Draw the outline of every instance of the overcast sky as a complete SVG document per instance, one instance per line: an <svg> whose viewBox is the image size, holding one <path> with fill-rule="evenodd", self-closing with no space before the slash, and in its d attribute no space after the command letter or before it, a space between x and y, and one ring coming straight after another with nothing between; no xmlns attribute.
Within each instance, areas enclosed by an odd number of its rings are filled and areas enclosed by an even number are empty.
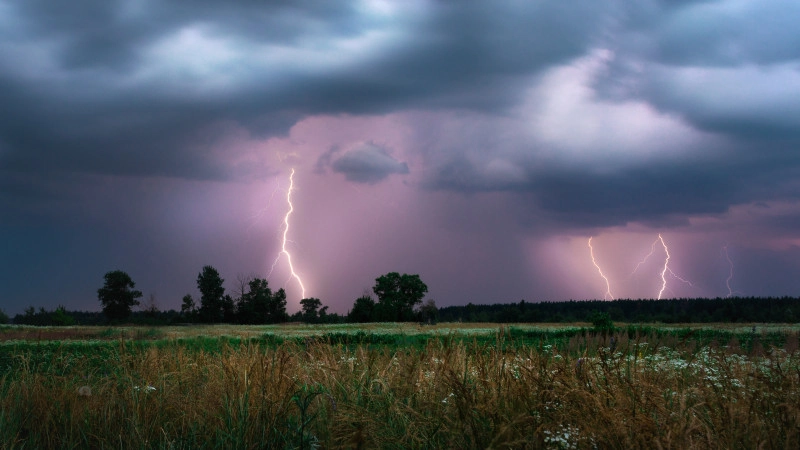
<svg viewBox="0 0 800 450"><path fill-rule="evenodd" d="M217 267L231 292L238 277L255 274L288 291L290 312L298 309L301 292L280 252L290 173L294 169L293 211L286 247L309 296L318 297L335 312L345 313L379 275L392 271L419 274L438 305L575 299L800 295L800 4L796 0L640 1L348 1L0 0L0 308L12 315L30 307L100 310L96 294L107 271L126 270L148 298L152 293L161 309L178 308L183 294L198 296L195 279L205 264Z"/></svg>

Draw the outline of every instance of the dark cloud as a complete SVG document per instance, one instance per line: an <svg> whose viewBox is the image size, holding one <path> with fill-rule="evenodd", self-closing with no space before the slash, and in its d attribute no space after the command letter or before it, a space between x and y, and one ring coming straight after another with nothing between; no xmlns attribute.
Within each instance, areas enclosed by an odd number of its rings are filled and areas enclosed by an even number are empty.
<svg viewBox="0 0 800 450"><path fill-rule="evenodd" d="M431 214L476 240L475 254L497 247L516 264L526 260L518 240L635 223L651 226L689 226L697 216L725 217L742 204L800 201L800 120L799 28L792 22L800 13L796 1L582 1L404 2L383 1L333 2L320 0L263 2L39 0L0 2L0 226L16 255L0 257L2 268L21 260L29 277L38 272L36 258L21 255L26 245L55 256L41 264L48 270L69 266L70 254L89 247L91 270L123 262L118 254L130 254L145 274L156 253L194 253L190 264L201 265L200 252L221 257L232 247L251 263L263 255L230 237L248 228L249 216L228 206L244 195L260 208L264 179L282 180L288 167L316 166L316 183L342 183L341 192L378 192L368 216L379 216L383 208L408 208L410 213ZM159 231L161 220L185 214L185 204L198 205L190 223L215 237L188 241L181 226ZM789 237L796 216L791 210L776 218L760 210L764 224L734 218L755 230L760 225ZM319 127L305 134L296 131L307 120L326 118L352 130ZM370 117L396 122L392 139L370 128ZM417 204L391 198L393 187L416 188ZM477 198L482 209L492 204L492 223L482 211L463 212ZM335 222L340 211L329 205L319 223ZM237 219L237 226L207 225L221 217ZM307 212L317 210L325 199L306 199ZM462 198L434 207L442 195ZM189 259L163 257L176 267ZM130 241L129 247L112 245L108 240ZM181 196L170 193L179 184Z"/></svg>
<svg viewBox="0 0 800 450"><path fill-rule="evenodd" d="M407 163L395 160L386 149L373 143L364 143L357 147L344 152L340 155L334 156L330 162L330 166L335 172L344 174L347 180L362 183L372 184L383 180L392 174L408 174L409 170ZM327 158L323 155L322 161Z"/></svg>
<svg viewBox="0 0 800 450"><path fill-rule="evenodd" d="M239 176L243 170L225 167L214 154L214 141L205 130L233 121L259 138L283 134L299 119L313 113L363 113L395 111L407 107L451 108L459 107L496 109L516 103L520 77L581 53L597 31L595 2L584 2L565 8L555 1L520 6L510 2L447 4L431 2L418 7L389 3L387 12L368 2L361 6L317 1L256 3L250 2L167 2L80 1L65 5L58 1L37 0L4 6L5 45L0 47L0 99L5 106L0 114L1 160L5 170L36 172L61 171L137 176L161 176L218 181Z"/></svg>

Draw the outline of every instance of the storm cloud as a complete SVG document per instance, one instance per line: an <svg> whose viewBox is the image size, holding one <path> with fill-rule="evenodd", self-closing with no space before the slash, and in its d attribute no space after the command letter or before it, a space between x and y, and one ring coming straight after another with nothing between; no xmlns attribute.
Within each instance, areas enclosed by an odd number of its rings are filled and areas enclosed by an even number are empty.
<svg viewBox="0 0 800 450"><path fill-rule="evenodd" d="M371 143L366 143L336 156L330 163L331 168L336 172L344 174L347 180L363 183L377 183L392 174L405 174L409 173L408 165L393 158L386 149Z"/></svg>
<svg viewBox="0 0 800 450"><path fill-rule="evenodd" d="M292 247L315 295L341 313L383 271L419 272L440 304L602 296L590 271L583 271L585 238L594 234L599 248L614 241L618 265L656 232L670 234L699 278L719 278L719 247L729 244L746 267L768 267L774 255L773 273L796 272L800 240L793 225L800 214L800 30L794 25L800 6L790 0L642 1L443 2L415 0L233 2L0 0L0 243L10 250L0 255L0 307L14 314L27 305L97 308L94 294L105 270L127 269L144 292L157 292L165 308L178 306L203 264L216 265L229 280L238 273L267 272L277 253L288 173L296 169L296 223ZM800 286L785 275L765 284L752 275L738 291L750 294L794 294ZM724 295L718 280L684 295ZM31 288L42 274L58 274L52 286Z"/></svg>

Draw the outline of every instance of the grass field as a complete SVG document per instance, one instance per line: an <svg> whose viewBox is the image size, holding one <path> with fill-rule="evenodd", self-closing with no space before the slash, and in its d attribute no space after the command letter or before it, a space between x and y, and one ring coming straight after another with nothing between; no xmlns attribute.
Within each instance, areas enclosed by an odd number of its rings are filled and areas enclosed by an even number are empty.
<svg viewBox="0 0 800 450"><path fill-rule="evenodd" d="M800 353L798 349L798 326L747 324L701 326L619 326L614 333L595 333L588 324L554 325L443 324L436 326L385 324L313 326L292 324L276 326L190 326L155 328L119 327L46 328L10 326L0 327L0 448L619 448L800 448Z"/></svg>

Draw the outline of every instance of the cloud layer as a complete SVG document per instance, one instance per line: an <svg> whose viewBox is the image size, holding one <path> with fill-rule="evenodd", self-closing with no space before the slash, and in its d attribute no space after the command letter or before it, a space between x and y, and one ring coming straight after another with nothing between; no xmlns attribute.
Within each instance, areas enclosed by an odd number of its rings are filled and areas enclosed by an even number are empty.
<svg viewBox="0 0 800 450"><path fill-rule="evenodd" d="M790 0L642 1L456 2L369 0L346 2L193 2L134 0L61 2L0 0L0 234L9 251L0 256L0 306L13 312L29 304L96 306L93 294L105 270L125 269L175 308L203 264L216 264L232 280L237 272L266 272L277 250L288 170L298 170L295 251L304 257L308 278L319 277L316 294L342 312L384 270L420 271L441 303L602 297L585 260L585 237L596 234L598 244L615 242L618 264L657 232L669 233L702 278L720 278L719 248L726 244L751 263L752 276L740 291L762 295L796 293L798 282L767 274L796 271L800 190L800 97L800 32L793 23L800 7ZM27 289L40 273L58 273L58 287ZM725 295L719 283L684 294ZM478 281L466 287L463 273ZM701 252L697 241L713 242ZM630 296L649 293L630 287Z"/></svg>

